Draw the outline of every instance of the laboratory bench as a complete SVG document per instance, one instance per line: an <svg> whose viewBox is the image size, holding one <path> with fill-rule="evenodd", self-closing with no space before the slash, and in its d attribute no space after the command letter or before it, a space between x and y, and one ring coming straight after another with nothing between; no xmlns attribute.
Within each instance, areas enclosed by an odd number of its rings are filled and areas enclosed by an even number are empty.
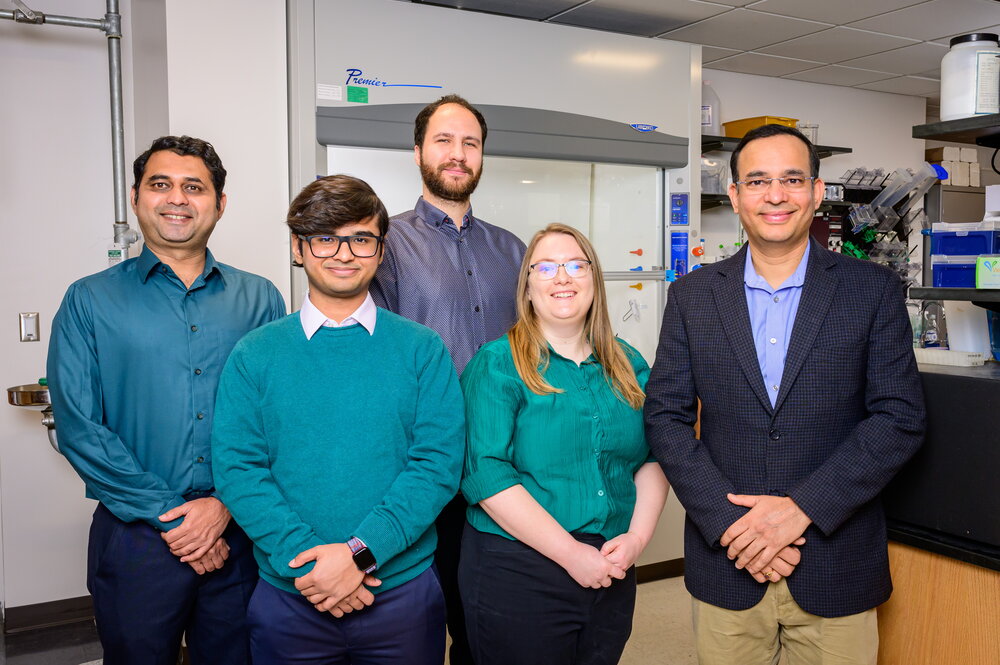
<svg viewBox="0 0 1000 665"><path fill-rule="evenodd" d="M919 366L927 410L926 442L883 492L890 542L889 551L894 587L893 596L878 611L880 634L879 663L912 665L958 663L1000 665L1000 557L1000 363L990 362L977 368L923 364Z"/></svg>

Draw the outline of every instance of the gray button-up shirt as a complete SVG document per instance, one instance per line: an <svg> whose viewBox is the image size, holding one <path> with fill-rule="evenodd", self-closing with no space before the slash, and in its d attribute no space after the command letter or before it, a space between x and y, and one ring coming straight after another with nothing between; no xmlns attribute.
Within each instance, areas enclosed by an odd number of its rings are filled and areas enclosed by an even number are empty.
<svg viewBox="0 0 1000 665"><path fill-rule="evenodd" d="M513 233L473 217L471 208L462 220L461 229L442 211L428 203L421 196L413 210L392 217L385 245L385 259L379 267L370 289L376 304L429 327L440 334L449 350L459 375L482 344L504 335L516 319L515 295L518 273L526 247Z"/></svg>

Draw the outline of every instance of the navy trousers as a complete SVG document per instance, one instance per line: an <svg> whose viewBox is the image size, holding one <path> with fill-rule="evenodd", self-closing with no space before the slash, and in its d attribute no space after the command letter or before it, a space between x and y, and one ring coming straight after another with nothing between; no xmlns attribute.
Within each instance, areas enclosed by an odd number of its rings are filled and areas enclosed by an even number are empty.
<svg viewBox="0 0 1000 665"><path fill-rule="evenodd" d="M249 663L249 633L246 622L246 609L259 576L250 541L233 520L223 534L230 548L229 558L221 569L201 576L171 553L157 530L143 522L124 523L100 503L93 516L88 551L88 588L93 598L96 622L103 649L105 665L176 665L182 634L186 634L189 655L193 665L245 665Z"/></svg>
<svg viewBox="0 0 1000 665"><path fill-rule="evenodd" d="M262 580L253 594L248 613L251 635L253 665L441 665L444 660L445 630L445 607L440 585L433 568L429 568L414 579L390 590L377 594L373 605L338 618L327 612L320 612L300 594L284 591Z"/></svg>
<svg viewBox="0 0 1000 665"><path fill-rule="evenodd" d="M523 543L492 534L482 533L467 524L463 538L459 576L470 646L476 665L614 665L618 663L631 631L636 591L635 567L629 570L625 579L613 581L610 587L598 589L583 588L560 566ZM598 535L573 533L576 539L599 549L605 540Z"/></svg>

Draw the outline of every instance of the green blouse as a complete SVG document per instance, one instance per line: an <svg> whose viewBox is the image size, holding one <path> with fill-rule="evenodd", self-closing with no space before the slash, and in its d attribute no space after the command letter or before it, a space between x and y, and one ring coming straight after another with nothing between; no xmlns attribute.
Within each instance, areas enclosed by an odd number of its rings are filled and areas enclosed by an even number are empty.
<svg viewBox="0 0 1000 665"><path fill-rule="evenodd" d="M507 336L484 345L467 366L461 378L466 407L467 427L467 452L461 489L470 504L467 515L470 524L478 530L511 538L477 503L519 483L568 531L599 534L609 539L628 530L635 504L636 492L633 476L641 465L652 459L644 435L642 409L634 409L616 395L605 378L603 367L592 356L580 365L550 350L550 363L542 375L554 387L562 389L562 393L538 395L528 389L517 374ZM618 339L632 365L640 386L644 387L650 370L637 350Z"/></svg>

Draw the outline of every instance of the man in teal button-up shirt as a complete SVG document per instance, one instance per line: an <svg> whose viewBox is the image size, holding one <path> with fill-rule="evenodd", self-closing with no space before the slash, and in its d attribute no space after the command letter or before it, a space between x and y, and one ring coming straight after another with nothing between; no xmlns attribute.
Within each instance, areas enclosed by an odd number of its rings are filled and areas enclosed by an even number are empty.
<svg viewBox="0 0 1000 665"><path fill-rule="evenodd" d="M207 248L208 239L225 208L225 170L210 143L188 137L163 137L136 160L132 203L145 239L141 255L71 285L55 318L48 357L48 374L61 450L85 482L88 496L99 501L90 533L88 580L106 663L176 663L181 635L185 633L193 663L248 663L245 606L258 576L249 543L213 492L210 443L215 395L221 370L234 344L248 331L285 314L284 301L270 281L217 262Z"/></svg>

